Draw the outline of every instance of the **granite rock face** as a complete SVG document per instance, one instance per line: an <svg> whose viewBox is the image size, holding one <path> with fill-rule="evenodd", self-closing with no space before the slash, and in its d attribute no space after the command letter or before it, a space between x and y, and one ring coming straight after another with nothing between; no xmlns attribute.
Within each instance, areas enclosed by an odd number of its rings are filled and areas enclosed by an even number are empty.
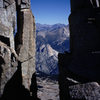
<svg viewBox="0 0 100 100"><path fill-rule="evenodd" d="M3 0L0 0L0 8L3 8Z"/></svg>
<svg viewBox="0 0 100 100"><path fill-rule="evenodd" d="M16 52L14 51L15 50L9 47L5 44L1 42L0 43L0 96L3 94L4 88L6 84L11 78L13 76L17 69L18 63L18 58Z"/></svg>
<svg viewBox="0 0 100 100"><path fill-rule="evenodd" d="M21 31L16 35L16 41L19 41L19 44L17 44L16 50L18 54L19 58L22 63L22 70L23 84L28 90L30 87L32 75L35 71L35 25L34 18L31 11L29 10L31 9L25 9L21 10L20 14L20 18L23 20L20 20L20 25L21 25L19 30Z"/></svg>
<svg viewBox="0 0 100 100"><path fill-rule="evenodd" d="M13 2L14 4L15 0L3 0L3 5L6 9L10 4L11 6Z"/></svg>
<svg viewBox="0 0 100 100"><path fill-rule="evenodd" d="M7 83L11 78L13 76L17 69L18 63L18 58L16 52L14 50L14 36L13 34L15 29L16 19L16 8L14 0L0 0L0 97L3 94L4 88Z"/></svg>
<svg viewBox="0 0 100 100"><path fill-rule="evenodd" d="M15 29L16 19L16 9L15 2L12 0L12 2L11 2L8 0L10 4L11 5L7 5L6 7L5 1L1 1L5 4L0 8L0 38L2 36L4 38L8 38L8 39L10 43L8 44L6 45L8 45L12 48L14 49L14 38L13 34ZM4 39L0 39L0 40L4 42Z"/></svg>
<svg viewBox="0 0 100 100"><path fill-rule="evenodd" d="M18 0L17 3L18 7L19 5L21 9L30 9L30 0Z"/></svg>
<svg viewBox="0 0 100 100"><path fill-rule="evenodd" d="M15 37L16 45L16 51L22 64L21 63L22 71L22 83L25 87L27 89L30 91L31 82L32 76L35 72L35 20L30 9L30 0L20 0L16 3L18 3L17 6L18 4L17 10L18 8L17 13L18 16L16 17L18 18L17 20L18 24L17 22L18 26L17 24L18 28L17 31L18 31Z"/></svg>
<svg viewBox="0 0 100 100"><path fill-rule="evenodd" d="M77 100L77 99L80 100L84 100L82 99L87 100L99 100L100 98L100 85L99 84L95 82L90 82L92 83L79 84L71 86L69 88L70 93L71 97Z"/></svg>
<svg viewBox="0 0 100 100"><path fill-rule="evenodd" d="M100 41L100 7L95 3L99 0L71 0L71 13L69 17L69 21L70 37L70 52L66 52L63 54L60 53L58 56L59 62L59 67L60 77L59 75L60 92L61 100L70 100L71 98L69 92L69 86L75 85L77 83L75 83L70 80L68 80L68 78L72 78L71 79L83 84L86 83L91 82L95 82L99 83L100 81L100 60L99 62L100 54L100 45L99 47ZM99 98L97 95L94 100L99 100ZM82 95L83 95L82 89L80 88ZM95 2L92 5L91 1ZM86 84L87 88L89 86L90 85ZM89 91L87 90L88 88L86 90L88 93ZM90 94L92 98L92 96L94 95ZM81 99L78 100L82 100L82 97ZM89 99L88 99L86 100L91 100ZM74 97L73 99L75 99ZM79 95L79 92L78 93ZM97 94L98 96L98 93ZM65 96L62 96L63 95Z"/></svg>
<svg viewBox="0 0 100 100"><path fill-rule="evenodd" d="M69 67L69 69L75 73L76 73L82 76L91 80L100 80L100 77L98 77L100 74L100 67L99 69L100 64L99 60L100 54L100 49L99 45L100 41L100 19L99 21L100 13L100 9L98 8L94 8L91 3L90 0L81 0L80 2L72 0L71 1L71 5L72 3L71 10L72 12L70 16L69 17L70 26L71 46L71 52L73 53L72 55L73 57L72 62ZM78 18L78 22L77 20Z"/></svg>
<svg viewBox="0 0 100 100"><path fill-rule="evenodd" d="M23 9L26 8L24 9L29 8L30 8L30 0L21 0L21 8Z"/></svg>
<svg viewBox="0 0 100 100"><path fill-rule="evenodd" d="M22 90L23 91L22 95L23 94L27 92L28 97L31 93L31 92L35 94L35 98L36 96L36 88L34 85L36 81L35 78L35 39L35 24L34 17L30 9L30 0L0 0L0 98L3 94L3 96L10 94L11 93L7 93L11 87L12 91L14 91L15 95L17 95L17 92L20 91L19 96ZM14 42L15 27L17 23L17 32L15 37L16 41ZM18 83L15 85L13 85L13 82L17 81L18 79ZM35 87L35 90L32 88ZM16 46L16 50L15 52L15 48ZM17 88L19 89L15 89L15 87ZM8 99L7 96L6 98ZM9 85L10 83L10 87ZM4 91L4 95L3 93Z"/></svg>
<svg viewBox="0 0 100 100"><path fill-rule="evenodd" d="M56 80L51 79L53 78L49 79L51 78L46 76L47 77L41 77L37 76L37 80L38 88L37 95L39 99L40 97L40 100L60 100L59 97L59 88L58 81Z"/></svg>

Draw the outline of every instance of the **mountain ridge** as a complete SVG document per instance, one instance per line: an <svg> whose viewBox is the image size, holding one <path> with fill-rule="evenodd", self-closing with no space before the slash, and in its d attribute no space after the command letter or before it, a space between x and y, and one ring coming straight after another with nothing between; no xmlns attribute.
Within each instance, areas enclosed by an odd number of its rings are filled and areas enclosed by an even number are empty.
<svg viewBox="0 0 100 100"><path fill-rule="evenodd" d="M37 50L36 57L37 58L36 65L37 72L39 72L40 74L40 72L50 75L55 75L59 73L58 66L57 67L58 63L58 53L61 52L68 51L69 49L69 28L68 30L69 26L67 24L67 26L63 24L62 24L46 25L38 23L39 24L36 24L36 50Z"/></svg>

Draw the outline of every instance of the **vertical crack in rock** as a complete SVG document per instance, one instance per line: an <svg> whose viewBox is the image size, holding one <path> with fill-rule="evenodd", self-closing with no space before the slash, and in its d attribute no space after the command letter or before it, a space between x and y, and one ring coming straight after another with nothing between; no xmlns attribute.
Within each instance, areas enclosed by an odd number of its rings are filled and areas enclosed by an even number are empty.
<svg viewBox="0 0 100 100"><path fill-rule="evenodd" d="M36 82L35 77L35 22L34 17L30 9L30 0L0 0L0 97L3 95L4 89L7 94L7 91L5 90L12 88L12 91L13 89L16 96L16 94L14 88L15 86L13 84L14 81L20 80L19 83L16 84L19 90L25 92L26 90L35 95L36 90L34 90L33 87L37 88L34 86L33 85L37 83L33 83L31 82ZM14 34L16 22L17 19L17 33L15 37L15 44L14 41ZM12 87L6 87L10 85L8 84L13 85ZM21 76L19 75L16 76L17 73L21 74ZM23 89L23 85L24 87L26 89ZM17 52L17 54L15 53ZM27 93L28 96L28 92ZM16 52L15 51L16 49ZM13 83L10 83L11 82Z"/></svg>
<svg viewBox="0 0 100 100"><path fill-rule="evenodd" d="M35 23L34 16L33 16L31 11L30 8L30 1L28 0L23 0L19 3L21 3L19 7L20 10L18 10L18 21L21 21L19 22L21 23L18 22L18 32L15 38L16 38L16 50L20 60L22 63L21 68L22 66L22 71L23 85L24 85L26 89L30 90L30 89L32 74L35 73Z"/></svg>

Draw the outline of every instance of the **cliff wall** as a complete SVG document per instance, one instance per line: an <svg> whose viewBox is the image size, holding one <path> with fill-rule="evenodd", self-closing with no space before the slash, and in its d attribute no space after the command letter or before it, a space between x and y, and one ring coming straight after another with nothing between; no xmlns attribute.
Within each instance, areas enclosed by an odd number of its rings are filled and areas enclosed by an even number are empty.
<svg viewBox="0 0 100 100"><path fill-rule="evenodd" d="M15 99L13 98L18 98L18 99L25 96L25 97L30 98L32 95L34 99L35 97L36 99L36 94L37 90L36 86L35 67L35 20L30 8L30 0L0 0L0 95L1 99L6 100ZM17 25L17 32L14 39L15 30L15 26Z"/></svg>
<svg viewBox="0 0 100 100"><path fill-rule="evenodd" d="M100 60L99 62L100 54L100 45L99 47L100 41L100 8L97 6L91 3L91 0L71 0L71 13L69 17L70 36L70 53L66 52L64 54L60 54L58 55L59 63L59 69L60 73L59 78L60 90L61 100L71 99L72 98L78 100L88 100L92 100L92 95L90 99L84 96L84 98L82 99L82 96L81 98L75 97L70 95L69 91L70 91L69 87L76 84L84 84L90 82L100 82ZM80 90L82 88L76 88L76 90ZM88 91L87 93L89 93L88 88L87 92ZM92 1L94 2L95 1L96 3L96 0ZM92 91L91 88L90 90ZM94 100L96 100L95 98ZM95 97L95 94L94 95ZM97 98L98 100L98 97Z"/></svg>

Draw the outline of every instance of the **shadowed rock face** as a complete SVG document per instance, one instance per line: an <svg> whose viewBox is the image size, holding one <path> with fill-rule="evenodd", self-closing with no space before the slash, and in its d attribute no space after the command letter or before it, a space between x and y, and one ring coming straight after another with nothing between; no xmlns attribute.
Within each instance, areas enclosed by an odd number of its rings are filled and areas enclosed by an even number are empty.
<svg viewBox="0 0 100 100"><path fill-rule="evenodd" d="M26 95L30 96L30 94L34 94L33 98L36 98L36 89L35 70L35 23L34 18L30 9L30 0L0 0L0 98L3 94L3 98L11 99L6 97L8 96L9 97L11 96L11 93L14 94L16 98L17 96L16 94L20 94L18 95L19 97L21 96L20 93L23 95L24 95L24 92L27 93ZM17 21L17 34L15 37L16 41L14 44L14 33L16 21ZM16 47L16 51L15 53L15 48L13 47ZM17 81L18 79L18 84L16 83ZM12 92L11 92L10 94L10 88ZM22 92L17 93L19 91L20 91ZM17 51L17 55L16 53ZM34 88L35 86L35 90ZM2 93L4 92L4 94ZM16 85L13 85L14 84Z"/></svg>
<svg viewBox="0 0 100 100"><path fill-rule="evenodd" d="M0 0L0 98L3 93L4 89L4 88L7 83L11 78L13 76L17 69L18 63L18 58L16 52L14 50L14 37L13 35L15 27L16 21L16 8L14 0Z"/></svg>
<svg viewBox="0 0 100 100"><path fill-rule="evenodd" d="M100 45L99 47L100 41L100 8L90 2L92 0L71 0L71 13L69 17L70 36L70 53L67 52L63 54L59 54L58 59L59 57L59 68L60 74L59 78L60 90L61 100L71 99L70 96L72 97L73 96L69 94L69 86L72 85L79 84L80 87L80 83L84 84L88 82L100 82L100 60L99 62L100 56ZM89 98L78 98L78 95L77 98L73 97L73 99L78 100L90 100ZM78 82L79 83L75 83L70 80L66 79L69 78L70 78ZM94 100L99 99L98 95ZM87 87L93 83L89 83L89 85L86 84ZM81 93L83 94L82 89L80 88ZM94 97L92 98L96 97L91 94L90 95ZM75 93L74 89L72 89L73 87L71 88ZM75 89L79 89L76 85L77 88ZM87 89L88 93L90 92ZM97 1L95 0L94 0L92 1ZM79 95L79 90L78 93ZM82 97L82 95L80 96ZM99 95L100 97L100 94ZM63 95L65 96L62 96Z"/></svg>
<svg viewBox="0 0 100 100"><path fill-rule="evenodd" d="M79 100L99 100L100 98L100 85L99 84L95 82L90 82L92 83L81 84L70 86L69 89L71 97Z"/></svg>
<svg viewBox="0 0 100 100"><path fill-rule="evenodd" d="M100 63L99 59L100 55L100 45L99 47L100 39L100 18L99 20L100 14L100 9L98 8L94 8L91 3L90 0L81 0L80 2L76 2L75 4L74 0L71 0L72 7L71 8L72 12L69 18L70 26L71 44L71 52L73 53L72 55L73 57L72 62L68 68L75 73L76 73L91 80L100 80L100 77L97 76L100 76ZM90 5L92 6L87 6ZM74 9L74 13L73 11ZM88 2L85 2L86 1Z"/></svg>
<svg viewBox="0 0 100 100"><path fill-rule="evenodd" d="M34 24L34 18L31 11L29 10L31 9L23 9L23 11L22 9L20 13L20 17L22 20L20 22L20 26L21 24L20 28L21 32L16 35L16 42L19 41L21 42L17 45L16 46L16 51L18 52L19 58L22 63L22 74L23 80L23 84L28 90L30 87L32 74L35 72L35 30L34 32L35 28L33 22ZM20 36L21 34L21 38Z"/></svg>
<svg viewBox="0 0 100 100"><path fill-rule="evenodd" d="M30 9L30 0L15 0L18 6L20 6L21 9Z"/></svg>
<svg viewBox="0 0 100 100"><path fill-rule="evenodd" d="M17 55L13 49L4 44L5 43L0 42L0 96L3 94L4 88L6 84L11 78L13 76L17 69L18 63L18 59Z"/></svg>
<svg viewBox="0 0 100 100"><path fill-rule="evenodd" d="M32 74L35 73L35 23L34 16L33 16L31 11L30 8L30 0L20 0L22 1L18 2L17 11L18 18L17 20L18 24L17 22L18 26L18 32L15 37L16 45L16 51L18 55L20 60L23 63L21 64L22 70L22 82L26 89L30 90L30 89Z"/></svg>

